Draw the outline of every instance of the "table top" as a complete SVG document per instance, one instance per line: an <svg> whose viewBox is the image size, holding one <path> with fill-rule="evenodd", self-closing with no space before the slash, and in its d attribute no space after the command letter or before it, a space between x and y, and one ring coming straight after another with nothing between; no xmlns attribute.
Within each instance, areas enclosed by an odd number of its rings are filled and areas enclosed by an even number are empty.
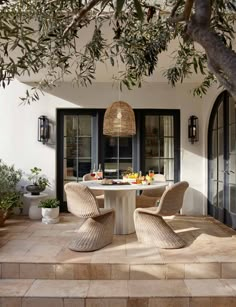
<svg viewBox="0 0 236 307"><path fill-rule="evenodd" d="M170 184L167 182L161 182L155 181L150 184L151 185L145 184L138 184L134 183L128 184L103 184L97 180L90 180L92 181L87 181L79 182L89 187L90 189L95 190L113 191L126 190L141 190L154 189L158 187L168 186ZM117 180L118 182L122 182L122 180Z"/></svg>

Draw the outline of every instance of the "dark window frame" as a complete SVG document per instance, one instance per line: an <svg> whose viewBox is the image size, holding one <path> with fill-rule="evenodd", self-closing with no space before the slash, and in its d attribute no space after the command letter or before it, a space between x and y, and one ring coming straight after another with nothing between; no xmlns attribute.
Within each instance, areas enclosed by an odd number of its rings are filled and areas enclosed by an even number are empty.
<svg viewBox="0 0 236 307"><path fill-rule="evenodd" d="M56 194L61 203L61 210L66 212L67 208L66 205L63 201L63 180L64 176L63 172L64 170L63 166L64 150L64 116L69 115L93 115L97 117L97 122L98 128L92 132L99 138L99 143L100 145L97 150L98 157L97 160L103 163L103 153L102 148L104 148L104 137L102 134L103 120L105 109L83 109L73 108L69 109L65 108L61 108L56 110L56 120L57 124L56 129L57 139L56 146ZM143 147L144 121L145 115L166 115L173 116L174 120L174 131L175 135L174 140L174 183L180 180L180 109L134 109L136 119L136 123L137 133L133 138L133 142L134 153L133 162L135 167L140 170L144 170L144 145ZM100 135L98 134L100 130Z"/></svg>
<svg viewBox="0 0 236 307"><path fill-rule="evenodd" d="M230 206L229 191L230 187L229 176L229 162L230 158L229 137L229 120L230 116L229 112L230 94L226 91L224 91L218 95L212 108L209 120L208 131L208 214L236 230L236 215L230 211ZM219 171L223 173L223 188L222 203L222 207L216 206L211 200L212 189L213 189L211 176L211 172L212 166L211 166L213 155L217 154L217 158L218 160L219 154L217 145L217 152L215 153L212 147L213 140L214 122L215 118L218 118L218 111L221 103L223 107L223 120L222 125L223 131L222 138L224 148L223 149L223 171L220 167L217 160L217 182L220 183L219 175ZM217 186L217 198L220 195ZM220 129L217 123L217 131ZM217 144L219 140L217 134Z"/></svg>

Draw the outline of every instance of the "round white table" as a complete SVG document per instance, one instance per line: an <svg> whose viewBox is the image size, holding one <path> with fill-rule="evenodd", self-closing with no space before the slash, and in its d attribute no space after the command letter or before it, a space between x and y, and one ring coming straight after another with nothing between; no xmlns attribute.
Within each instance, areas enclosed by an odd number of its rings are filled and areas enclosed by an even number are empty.
<svg viewBox="0 0 236 307"><path fill-rule="evenodd" d="M134 222L133 217L134 210L136 209L136 191L139 190L154 189L158 187L166 186L169 184L166 182L154 182L150 185L136 184L129 184L125 185L120 184L106 185L100 184L102 183L94 180L90 181L85 181L80 183L88 186L92 190L104 190L104 208L113 208L115 211L115 221L114 234L129 234L135 232Z"/></svg>
<svg viewBox="0 0 236 307"><path fill-rule="evenodd" d="M29 218L32 219L41 219L42 217L41 208L38 208L38 206L40 203L40 201L48 197L48 194L44 193L41 192L39 195L31 195L31 193L28 193L24 194L24 198L28 200L29 206Z"/></svg>

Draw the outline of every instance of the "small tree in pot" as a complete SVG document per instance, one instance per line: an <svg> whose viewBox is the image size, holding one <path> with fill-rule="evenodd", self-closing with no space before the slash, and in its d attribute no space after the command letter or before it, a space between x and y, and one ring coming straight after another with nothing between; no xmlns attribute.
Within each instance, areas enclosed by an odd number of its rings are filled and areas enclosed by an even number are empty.
<svg viewBox="0 0 236 307"><path fill-rule="evenodd" d="M48 199L40 201L40 205L37 207L42 208L42 222L46 224L54 224L58 222L59 222L59 211L60 213L59 207L60 203L57 199L53 198L49 198L51 199Z"/></svg>
<svg viewBox="0 0 236 307"><path fill-rule="evenodd" d="M40 193L40 192L44 191L47 186L50 186L49 180L45 177L41 176L40 173L42 170L42 169L37 167L33 167L31 170L30 168L31 174L28 178L32 183L31 185L26 186L26 190L32 193L30 194L33 195L39 195Z"/></svg>

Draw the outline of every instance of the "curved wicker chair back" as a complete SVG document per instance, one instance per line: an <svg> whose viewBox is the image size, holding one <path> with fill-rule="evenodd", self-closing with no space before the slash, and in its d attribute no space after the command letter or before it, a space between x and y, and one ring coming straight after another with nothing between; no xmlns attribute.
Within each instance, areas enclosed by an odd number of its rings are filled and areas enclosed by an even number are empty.
<svg viewBox="0 0 236 307"><path fill-rule="evenodd" d="M90 175L92 174L88 173L83 176L83 181L93 180L94 178Z"/></svg>
<svg viewBox="0 0 236 307"><path fill-rule="evenodd" d="M161 174L155 174L154 176L154 180L157 181L165 182L166 180L165 175Z"/></svg>
<svg viewBox="0 0 236 307"><path fill-rule="evenodd" d="M162 196L160 200L159 206L157 208L156 214L163 216L168 216L176 214L182 207L184 194L189 185L187 182L183 181L174 184L165 191Z"/></svg>
<svg viewBox="0 0 236 307"><path fill-rule="evenodd" d="M162 195L166 189L165 185L164 187L159 187L154 189L144 190L143 191L141 195L145 196L154 197L158 197L158 198L162 196ZM154 176L154 180L157 181L161 182L165 182L166 180L165 176L162 174L155 174Z"/></svg>
<svg viewBox="0 0 236 307"><path fill-rule="evenodd" d="M100 212L97 201L94 195L89 188L81 184L75 182L72 182L65 184L64 188L66 193L67 199L67 203L68 211L75 215L79 217L84 218L94 217L100 214Z"/></svg>
<svg viewBox="0 0 236 307"><path fill-rule="evenodd" d="M174 248L180 248L185 246L185 242L171 227L164 219L162 216L174 215L180 210L183 204L183 200L184 194L189 185L187 182L183 181L175 184L166 190L163 194L160 200L158 207L142 208L137 208L134 212L134 219L136 232L138 241L152 246L156 246L159 248L165 248L169 249Z"/></svg>
<svg viewBox="0 0 236 307"><path fill-rule="evenodd" d="M90 173L87 174L86 173L83 177L83 181L87 181L95 179L90 175ZM102 190L93 190L92 193L96 196L104 195L104 191Z"/></svg>

